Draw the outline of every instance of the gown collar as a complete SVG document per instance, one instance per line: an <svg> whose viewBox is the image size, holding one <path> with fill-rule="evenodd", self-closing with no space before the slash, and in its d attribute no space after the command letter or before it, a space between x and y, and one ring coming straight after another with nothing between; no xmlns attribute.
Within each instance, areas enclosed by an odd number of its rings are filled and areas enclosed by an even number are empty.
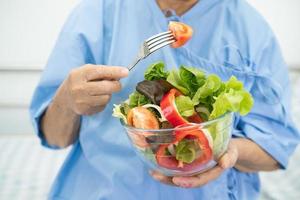
<svg viewBox="0 0 300 200"><path fill-rule="evenodd" d="M222 1L220 0L200 0L189 10L181 16L177 16L173 10L173 15L169 17L166 17L163 12L160 8L155 0L147 0L148 6L150 7L153 17L155 26L156 25L157 26L162 30L166 30L168 26L169 21L177 21L189 23L193 18L198 18L202 16L209 8L218 2Z"/></svg>

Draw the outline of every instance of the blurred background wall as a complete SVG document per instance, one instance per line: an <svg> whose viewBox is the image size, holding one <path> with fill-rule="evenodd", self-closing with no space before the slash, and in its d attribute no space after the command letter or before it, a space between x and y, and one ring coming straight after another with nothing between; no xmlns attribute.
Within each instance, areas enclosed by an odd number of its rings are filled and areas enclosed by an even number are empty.
<svg viewBox="0 0 300 200"><path fill-rule="evenodd" d="M21 134L32 133L32 128L29 120L28 107L33 91L39 79L39 77L44 66L58 34L67 16L78 0L0 0L0 134Z"/></svg>
<svg viewBox="0 0 300 200"><path fill-rule="evenodd" d="M53 46L60 29L68 14L79 0L0 0L0 134L17 134L32 133L32 129L29 120L28 111L28 107L33 90L39 78L42 69ZM296 68L300 69L300 26L298 25L300 20L300 0L249 0L266 18L269 22L277 35L287 62L290 68Z"/></svg>

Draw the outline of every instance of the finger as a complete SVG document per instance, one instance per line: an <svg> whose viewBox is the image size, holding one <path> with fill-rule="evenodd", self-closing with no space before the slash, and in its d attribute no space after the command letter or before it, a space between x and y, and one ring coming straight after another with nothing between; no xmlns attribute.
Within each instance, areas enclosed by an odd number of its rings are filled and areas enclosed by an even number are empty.
<svg viewBox="0 0 300 200"><path fill-rule="evenodd" d="M121 84L119 81L115 81L101 80L103 81L87 82L85 85L85 89L89 95L93 96L97 96L105 94L111 94L117 92L121 90Z"/></svg>
<svg viewBox="0 0 300 200"><path fill-rule="evenodd" d="M98 113L104 110L105 106L94 106L96 107L91 107L82 114L83 115L89 115L87 116L92 115Z"/></svg>
<svg viewBox="0 0 300 200"><path fill-rule="evenodd" d="M77 102L74 108L74 111L79 115L91 115L102 111L105 107L105 105L101 106L91 106L86 103L82 102L83 103L79 103Z"/></svg>
<svg viewBox="0 0 300 200"><path fill-rule="evenodd" d="M224 170L219 166L217 166L209 170L198 175L197 175L190 177L173 177L173 183L181 187L188 188L199 187L204 185L211 181L212 181L219 177Z"/></svg>
<svg viewBox="0 0 300 200"><path fill-rule="evenodd" d="M172 181L172 177L169 177L162 174L156 171L151 171L149 172L152 177L156 180L163 183L168 185L175 186L173 182Z"/></svg>
<svg viewBox="0 0 300 200"><path fill-rule="evenodd" d="M223 169L227 169L232 167L236 164L238 157L238 151L236 147L231 143L230 143L228 147L227 151L220 159L218 163L218 165L222 167Z"/></svg>
<svg viewBox="0 0 300 200"><path fill-rule="evenodd" d="M89 109L89 107L101 106L105 106L110 100L111 99L111 95L105 95L95 96L83 95L79 98L81 99L76 100L75 103L76 107L80 108L84 108L84 110Z"/></svg>
<svg viewBox="0 0 300 200"><path fill-rule="evenodd" d="M86 73L86 81L90 81L101 80L105 79L106 80L117 80L124 77L128 76L129 71L128 70L126 67L110 66L109 66L90 65L89 65L87 70Z"/></svg>
<svg viewBox="0 0 300 200"><path fill-rule="evenodd" d="M90 106L91 107L104 106L110 101L111 97L111 95L100 95L98 96L87 96L85 100L84 98L84 103Z"/></svg>

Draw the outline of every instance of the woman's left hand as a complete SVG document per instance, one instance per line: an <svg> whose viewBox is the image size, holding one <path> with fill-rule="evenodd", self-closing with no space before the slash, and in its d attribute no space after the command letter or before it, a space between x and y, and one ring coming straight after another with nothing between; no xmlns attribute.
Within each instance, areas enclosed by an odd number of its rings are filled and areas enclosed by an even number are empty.
<svg viewBox="0 0 300 200"><path fill-rule="evenodd" d="M159 172L155 171L151 171L150 173L152 177L156 180L161 182L162 183L174 186L186 188L191 188L200 187L218 178L223 172L225 170L232 167L236 164L238 157L238 150L234 142L230 142L227 151L220 159L217 166L207 171L193 176L187 177L179 177L181 176L169 177L164 175Z"/></svg>

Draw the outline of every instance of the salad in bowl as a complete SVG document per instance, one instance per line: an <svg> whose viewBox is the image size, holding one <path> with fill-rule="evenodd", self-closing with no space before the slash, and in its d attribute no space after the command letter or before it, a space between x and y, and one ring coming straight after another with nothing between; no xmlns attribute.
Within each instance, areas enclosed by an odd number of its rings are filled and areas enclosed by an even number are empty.
<svg viewBox="0 0 300 200"><path fill-rule="evenodd" d="M153 169L159 171L168 176L187 176L202 172L216 165L221 156L225 153L231 136L234 113L245 115L250 111L253 105L253 99L250 93L244 89L243 84L233 76L228 80L224 82L218 75L212 74L207 75L206 73L197 68L184 66L170 71L166 70L163 62L157 62L148 67L144 74L145 79L136 85L136 90L130 95L128 99L118 105L114 105L113 116L119 118L135 150L145 163Z"/></svg>

